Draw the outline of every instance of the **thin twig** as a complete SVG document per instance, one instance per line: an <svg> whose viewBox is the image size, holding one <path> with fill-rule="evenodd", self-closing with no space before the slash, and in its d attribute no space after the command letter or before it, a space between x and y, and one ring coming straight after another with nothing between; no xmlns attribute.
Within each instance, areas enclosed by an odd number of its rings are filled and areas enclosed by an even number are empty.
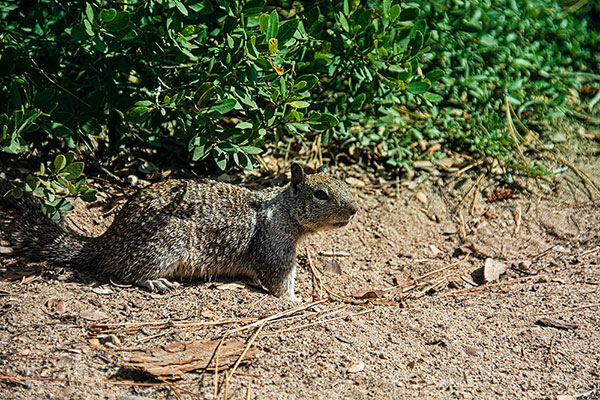
<svg viewBox="0 0 600 400"><path fill-rule="evenodd" d="M522 281L527 280L544 277L548 276L548 274L538 274L540 275L535 275L517 278L511 280L490 284L480 286L472 288L463 289L457 290L450 292L442 293L441 296L452 296L469 293L480 292L486 289L499 286L506 285Z"/></svg>
<svg viewBox="0 0 600 400"><path fill-rule="evenodd" d="M238 367L250 348L257 337L265 325L266 325L267 321L264 321L257 329L253 335L248 342L245 349L241 354L231 370L231 372L226 375L225 382L225 390L228 388L230 379L235 373ZM225 391L224 400L227 400L227 392Z"/></svg>
<svg viewBox="0 0 600 400"><path fill-rule="evenodd" d="M517 208L517 212L515 220L514 237L516 238L519 232L520 228L522 215L521 208L519 205Z"/></svg>
<svg viewBox="0 0 600 400"><path fill-rule="evenodd" d="M577 311L580 310L590 308L600 307L600 303L595 303L593 304L585 305L561 310L534 314L531 316L544 316L557 314L567 312Z"/></svg>
<svg viewBox="0 0 600 400"><path fill-rule="evenodd" d="M288 316L297 312L310 308L314 306L329 301L326 299L322 299L317 301L303 305L298 306L288 310L278 313L272 315L259 320L253 323L234 329L230 332L231 334L236 333L256 327L268 322L284 317Z"/></svg>
<svg viewBox="0 0 600 400"><path fill-rule="evenodd" d="M266 335L276 335L290 331L297 330L316 325L323 324L337 320L362 315L373 311L373 309L368 309L357 313L348 315L340 316L324 320L320 320L307 323L301 325L283 329L276 331L267 333Z"/></svg>
<svg viewBox="0 0 600 400"><path fill-rule="evenodd" d="M319 284L319 287L324 290L331 296L339 299L345 301L352 301L352 299L345 296L339 294L330 289L325 285L323 283L321 279L320 274L318 274L314 265L312 262L312 259L310 255L310 251L306 248L306 252L309 265L311 271L315 277L315 278Z"/></svg>
<svg viewBox="0 0 600 400"><path fill-rule="evenodd" d="M469 189L467 193L463 198L459 204L456 209L458 212L462 207L467 199L475 188L478 185L485 175L485 171L484 173L481 173L477 179Z"/></svg>
<svg viewBox="0 0 600 400"><path fill-rule="evenodd" d="M446 270L451 269L461 264L465 261L467 260L470 255L471 254L467 254L464 258L446 266L430 272L420 276L414 279L415 282L426 278L439 272L445 271Z"/></svg>

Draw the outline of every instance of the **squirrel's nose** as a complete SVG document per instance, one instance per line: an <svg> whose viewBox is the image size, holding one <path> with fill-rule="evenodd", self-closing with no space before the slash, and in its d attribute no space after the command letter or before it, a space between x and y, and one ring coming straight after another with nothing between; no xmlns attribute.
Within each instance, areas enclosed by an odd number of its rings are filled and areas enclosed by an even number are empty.
<svg viewBox="0 0 600 400"><path fill-rule="evenodd" d="M354 202L350 204L348 209L350 214L350 216L354 216L358 211L359 210L358 203L356 202Z"/></svg>

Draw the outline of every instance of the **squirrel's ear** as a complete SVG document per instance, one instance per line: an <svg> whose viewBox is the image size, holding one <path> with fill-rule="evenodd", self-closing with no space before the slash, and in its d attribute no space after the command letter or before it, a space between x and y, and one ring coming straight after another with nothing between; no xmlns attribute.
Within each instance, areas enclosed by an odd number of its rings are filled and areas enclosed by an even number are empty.
<svg viewBox="0 0 600 400"><path fill-rule="evenodd" d="M317 169L317 173L327 173L328 171L328 167L326 166L322 166Z"/></svg>
<svg viewBox="0 0 600 400"><path fill-rule="evenodd" d="M304 179L304 171L302 167L297 163L293 163L291 167L291 182L293 186L296 186L301 183Z"/></svg>

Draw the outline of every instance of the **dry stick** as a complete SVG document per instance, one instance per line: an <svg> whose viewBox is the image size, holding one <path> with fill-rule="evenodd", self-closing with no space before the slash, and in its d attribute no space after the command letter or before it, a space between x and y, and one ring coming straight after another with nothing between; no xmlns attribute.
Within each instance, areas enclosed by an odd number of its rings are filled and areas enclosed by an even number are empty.
<svg viewBox="0 0 600 400"><path fill-rule="evenodd" d="M596 248L584 251L585 252L580 253L579 257L580 256L582 256L586 255L591 254L600 250L600 247L596 247Z"/></svg>
<svg viewBox="0 0 600 400"><path fill-rule="evenodd" d="M472 288L464 289L457 290L440 294L442 296L453 296L461 294L471 293L475 292L476 293L492 287L500 286L514 283L522 281L531 279L545 277L549 274L539 274L535 275L517 278L507 281L490 284L480 286Z"/></svg>
<svg viewBox="0 0 600 400"><path fill-rule="evenodd" d="M555 362L552 353L555 341L556 333L554 333L549 348L549 355L553 368L555 368Z"/></svg>
<svg viewBox="0 0 600 400"><path fill-rule="evenodd" d="M248 384L246 394L246 400L250 400L250 396L251 382L251 377L248 377Z"/></svg>
<svg viewBox="0 0 600 400"><path fill-rule="evenodd" d="M561 209L576 208L589 206L594 204L595 202L600 201L600 198L594 198L594 199L578 202L560 207L558 208Z"/></svg>
<svg viewBox="0 0 600 400"><path fill-rule="evenodd" d="M589 308L600 307L600 303L595 303L593 304L585 305L562 310L534 314L531 316L544 316L557 314L561 313L568 312L576 311Z"/></svg>
<svg viewBox="0 0 600 400"><path fill-rule="evenodd" d="M97 326L116 327L120 326L127 327L147 327L150 329L155 329L151 325L155 325L157 330L163 327L183 327L196 326L196 325L200 327L204 326L208 326L221 325L231 323L235 323L239 322L239 318L235 320L227 320L211 322L204 323L200 323L184 321L175 322L171 321L159 321L143 322L117 323L95 324L89 326L99 325Z"/></svg>
<svg viewBox="0 0 600 400"><path fill-rule="evenodd" d="M521 221L522 215L521 208L519 205L517 208L517 213L515 226L514 231L514 237L516 238L519 232L520 228Z"/></svg>
<svg viewBox="0 0 600 400"><path fill-rule="evenodd" d="M255 340L265 325L266 325L267 321L264 321L258 328L248 342L246 347L236 362L232 369L230 373L226 375L225 388L227 389L229 385L229 381L236 371L241 362ZM224 400L227 400L227 393L225 392L224 396Z"/></svg>
<svg viewBox="0 0 600 400"><path fill-rule="evenodd" d="M481 173L477 179L470 188L466 195L463 198L459 204L456 209L457 211L461 211L460 210L466 201L466 200L470 195L471 193L483 178L485 175L485 173Z"/></svg>
<svg viewBox="0 0 600 400"><path fill-rule="evenodd" d="M300 311L310 308L314 306L329 301L326 299L322 299L317 301L303 305L298 306L282 312L266 317L255 322L235 329L230 332L231 334L243 331L255 327L282 317L285 317Z"/></svg>
<svg viewBox="0 0 600 400"><path fill-rule="evenodd" d="M179 394L175 389L170 382L168 382L164 379L159 378L157 379L166 385L164 386L166 386L172 391L176 398L181 400L181 398ZM190 393L194 393L192 392L190 391Z"/></svg>
<svg viewBox="0 0 600 400"><path fill-rule="evenodd" d="M473 199L472 204L470 210L470 215L473 216L477 198L478 198L479 190L479 186L481 185L481 181L478 177L478 181L476 181L476 185L475 186ZM484 175L485 174L481 174L480 177Z"/></svg>
<svg viewBox="0 0 600 400"><path fill-rule="evenodd" d="M466 242L466 230L465 226L466 226L464 218L462 214L462 210L459 209L458 212L460 222L459 227L459 235L462 242Z"/></svg>
<svg viewBox="0 0 600 400"><path fill-rule="evenodd" d="M106 381L79 380L64 378L40 377L9 376L7 375L0 375L0 380L21 381L34 381L55 382L76 383L89 385L124 386L156 387L165 386L164 383L148 382L122 381L107 380Z"/></svg>
<svg viewBox="0 0 600 400"><path fill-rule="evenodd" d="M430 272L420 276L414 279L415 283L416 282L423 279L435 274L446 270L451 269L461 264L465 261L466 261L469 256L469 254L467 254L464 258L460 260L446 266Z"/></svg>
<svg viewBox="0 0 600 400"><path fill-rule="evenodd" d="M288 328L277 331L267 333L266 335L276 335L287 332L300 329L320 324L322 324L341 319L358 316L374 311L373 309L368 309L357 313L348 315L340 316L333 318L325 320L314 321L310 323L303 324L298 326Z"/></svg>
<svg viewBox="0 0 600 400"><path fill-rule="evenodd" d="M439 281L423 290L418 293L417 296L420 297L424 295L431 290L434 289L442 284L443 284L444 281L446 281L447 277L444 277L439 280Z"/></svg>
<svg viewBox="0 0 600 400"><path fill-rule="evenodd" d="M325 290L330 296L340 299L344 301L352 301L352 299L345 296L339 294L333 291L323 284L320 276L317 272L312 262L312 257L311 259L310 253L308 249L306 249L307 258L308 260L309 266L313 275L314 275L318 282L321 288Z"/></svg>
<svg viewBox="0 0 600 400"><path fill-rule="evenodd" d="M511 107L508 100L508 96L505 96L505 111L507 119L508 125L508 129L512 136L516 146L519 154L525 167L527 165L527 161L520 147L518 138L517 137L518 134L514 125L511 114L511 110L514 112Z"/></svg>

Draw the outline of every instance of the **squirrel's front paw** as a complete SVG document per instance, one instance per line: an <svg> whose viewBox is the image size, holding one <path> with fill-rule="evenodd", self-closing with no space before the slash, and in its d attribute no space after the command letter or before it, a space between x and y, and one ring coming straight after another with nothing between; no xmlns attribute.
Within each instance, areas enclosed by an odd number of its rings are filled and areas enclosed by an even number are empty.
<svg viewBox="0 0 600 400"><path fill-rule="evenodd" d="M303 302L303 299L300 297L298 297L293 293L289 294L287 294L282 298L284 299L291 302L299 303Z"/></svg>
<svg viewBox="0 0 600 400"><path fill-rule="evenodd" d="M179 284L175 282L172 282L164 278L158 278L160 279L140 281L136 283L139 285L146 288L153 292L165 293L171 290L173 290L179 287Z"/></svg>

